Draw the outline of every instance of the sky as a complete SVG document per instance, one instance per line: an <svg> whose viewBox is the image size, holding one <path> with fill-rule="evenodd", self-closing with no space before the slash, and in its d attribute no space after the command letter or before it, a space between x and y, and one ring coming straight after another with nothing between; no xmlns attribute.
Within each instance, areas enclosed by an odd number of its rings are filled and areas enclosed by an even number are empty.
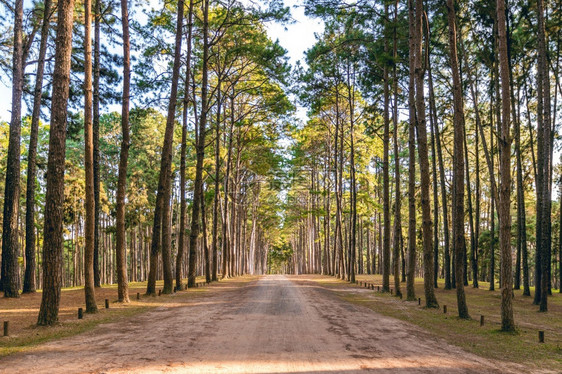
<svg viewBox="0 0 562 374"><path fill-rule="evenodd" d="M313 45L315 41L314 33L319 33L323 31L323 25L321 21L316 19L311 19L304 14L304 8L301 4L303 0L285 0L285 5L290 7L293 20L291 24L283 25L276 23L271 23L267 25L267 31L272 40L279 40L280 45L284 47L288 52L291 64L295 64L299 60L304 64L304 52ZM11 93L11 86L5 81L0 81L0 120L6 121L10 121ZM298 117L304 118L305 108L298 108ZM24 115L29 112L24 103L22 110Z"/></svg>

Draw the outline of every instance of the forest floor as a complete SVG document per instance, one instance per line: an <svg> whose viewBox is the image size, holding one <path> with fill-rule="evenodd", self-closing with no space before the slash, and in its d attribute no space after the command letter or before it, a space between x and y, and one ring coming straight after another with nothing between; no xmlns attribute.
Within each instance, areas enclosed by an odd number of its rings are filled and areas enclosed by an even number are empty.
<svg viewBox="0 0 562 374"><path fill-rule="evenodd" d="M513 334L500 332L501 322L501 295L497 283L495 291L489 291L489 282L480 282L479 288L473 288L472 283L464 288L471 320L462 320L458 318L456 290L445 290L443 279L438 282L439 287L435 289L436 297L440 305L440 309L428 309L424 307L424 290L422 278L416 279L415 286L416 296L421 299L421 307L417 301L406 301L406 283L400 283L403 299L396 297L393 276L389 277L393 294L364 290L365 282L382 288L382 275L358 275L356 281L361 282L362 287L355 286L355 292L349 292L349 283L331 278L316 279L323 286L336 291L345 300L368 308L379 313L409 322L430 331L437 336L470 352L494 360L506 360L539 369L553 370L557 373L562 374L562 294L555 290L548 300L548 313L538 313L538 306L532 304L534 298L522 295L522 290L514 290L513 309L517 332ZM538 343L538 331L545 331L545 344ZM484 325L480 326L480 317L484 315ZM531 295L534 295L534 288L531 288ZM448 308L444 314L444 306Z"/></svg>
<svg viewBox="0 0 562 374"><path fill-rule="evenodd" d="M375 292L328 277L318 276L266 276L258 278L244 277L214 283L198 292L181 292L173 296L163 296L171 301L147 312L101 324L85 333L39 345L27 351L1 358L0 373L230 373L340 373L351 374L368 372L379 373L507 373L548 372L535 367L508 362L512 357L505 357L506 361L486 359L462 349L413 324L375 312L363 300L369 299L376 303L384 298ZM361 294L361 300L345 300Z"/></svg>
<svg viewBox="0 0 562 374"><path fill-rule="evenodd" d="M104 285L100 288L96 288L96 299L99 313L91 314L84 313L83 319L77 320L78 308L82 307L85 311L85 299L83 287L62 288L59 316L59 323L53 327L36 327L42 294L40 291L32 294L22 294L18 299L6 299L0 291L0 329L4 321L9 321L9 337L3 337L0 330L0 361L4 356L29 349L38 344L88 331L100 324L122 318L127 318L157 307L186 298L198 297L205 292L205 288L195 288L176 293L171 297L159 297L145 296L146 288L146 282L131 282L129 286L130 304L117 303L117 285ZM164 281L157 281L156 290L162 289ZM105 299L109 300L109 309L105 309ZM196 282L204 282L204 277L199 277ZM254 278L249 278L244 281L248 282ZM136 299L139 292L140 299ZM245 278L239 278L239 282Z"/></svg>

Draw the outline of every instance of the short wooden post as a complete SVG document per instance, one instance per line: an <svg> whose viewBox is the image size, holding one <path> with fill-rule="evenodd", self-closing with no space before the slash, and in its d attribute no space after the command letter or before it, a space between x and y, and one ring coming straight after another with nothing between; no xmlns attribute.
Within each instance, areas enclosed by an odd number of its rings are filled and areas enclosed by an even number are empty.
<svg viewBox="0 0 562 374"><path fill-rule="evenodd" d="M418 298L418 305L421 305L421 298Z"/></svg>
<svg viewBox="0 0 562 374"><path fill-rule="evenodd" d="M380 291L380 286L377 286L377 291Z"/></svg>
<svg viewBox="0 0 562 374"><path fill-rule="evenodd" d="M544 343L544 331L539 331L538 333L539 343Z"/></svg>
<svg viewBox="0 0 562 374"><path fill-rule="evenodd" d="M375 285L371 284L371 290L374 290L374 286Z"/></svg>
<svg viewBox="0 0 562 374"><path fill-rule="evenodd" d="M443 313L446 314L447 312L447 307L445 304L443 307Z"/></svg>
<svg viewBox="0 0 562 374"><path fill-rule="evenodd" d="M83 308L78 308L78 319L83 319Z"/></svg>
<svg viewBox="0 0 562 374"><path fill-rule="evenodd" d="M3 326L3 336L7 337L8 335L9 337L9 321L4 321Z"/></svg>
<svg viewBox="0 0 562 374"><path fill-rule="evenodd" d="M391 287L390 292L391 296L393 294L393 290Z"/></svg>
<svg viewBox="0 0 562 374"><path fill-rule="evenodd" d="M136 295L137 300L140 300L140 294L141 293L137 292L137 297Z"/></svg>
<svg viewBox="0 0 562 374"><path fill-rule="evenodd" d="M483 326L484 324L484 319L485 321L484 315L481 315L480 318L480 326Z"/></svg>
<svg viewBox="0 0 562 374"><path fill-rule="evenodd" d="M162 292L161 288L160 290L159 288L158 296L161 296Z"/></svg>
<svg viewBox="0 0 562 374"><path fill-rule="evenodd" d="M108 309L109 309L109 299L105 299L105 308Z"/></svg>
<svg viewBox="0 0 562 374"><path fill-rule="evenodd" d="M188 288L188 284L185 285L185 290L189 289Z"/></svg>

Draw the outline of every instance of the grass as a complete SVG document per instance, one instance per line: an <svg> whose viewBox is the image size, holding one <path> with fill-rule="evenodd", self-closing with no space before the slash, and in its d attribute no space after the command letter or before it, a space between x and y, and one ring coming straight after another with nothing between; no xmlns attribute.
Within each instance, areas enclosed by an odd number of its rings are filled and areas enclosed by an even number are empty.
<svg viewBox="0 0 562 374"><path fill-rule="evenodd" d="M187 291L181 291L171 295L153 296L145 296L146 282L135 282L129 284L129 293L131 300L129 304L117 303L117 285L105 285L101 288L96 288L96 300L98 304L98 312L94 314L84 314L84 319L77 320L77 311L80 306L85 310L84 292L82 287L70 287L62 290L59 317L59 321L55 326L47 327L40 327L36 325L41 299L41 291L32 294L25 294L16 299L6 299L0 293L0 324L4 321L9 321L10 336L6 337L1 336L2 332L0 330L0 358L14 353L27 351L39 344L50 341L83 333L91 330L100 324L117 321L131 317L163 305L174 306L204 295L217 287L192 288ZM228 282L249 282L252 278L248 276L221 281L220 284ZM156 290L163 288L163 281L157 281ZM105 309L105 299L109 299L111 308ZM196 282L204 282L204 277L199 277ZM137 293L141 293L138 301Z"/></svg>
<svg viewBox="0 0 562 374"><path fill-rule="evenodd" d="M429 309L424 307L423 279L416 279L415 288L417 297L421 297L421 307L417 301L405 301L405 283L401 283L401 290L404 295L404 301L387 293L375 292L357 292L355 288L349 288L349 283L332 278L318 277L314 279L325 287L335 290L341 298L355 304L361 305L381 314L409 322L431 332L451 344L459 346L466 350L487 358L514 362L543 369L559 370L562 366L562 294L555 292L549 299L549 313L538 313L538 306L532 305L532 297L521 297L522 291L516 290L513 305L515 322L518 330L514 333L500 332L501 322L500 310L501 296L499 291L488 291L489 283L480 282L480 289L475 289L470 285L465 288L468 307L471 319L465 320L458 318L455 290L444 290L442 281L435 291L440 305L440 309ZM356 281L370 283L378 286L382 286L382 275L358 275ZM545 344L538 343L538 330L545 331ZM485 316L485 325L480 327L480 315ZM447 315L443 311L443 305L447 305ZM394 284L391 276L391 285Z"/></svg>

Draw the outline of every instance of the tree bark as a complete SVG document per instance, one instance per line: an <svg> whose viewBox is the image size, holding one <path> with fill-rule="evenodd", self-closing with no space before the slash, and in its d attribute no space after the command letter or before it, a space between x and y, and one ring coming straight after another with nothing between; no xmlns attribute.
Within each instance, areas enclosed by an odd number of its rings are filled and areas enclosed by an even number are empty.
<svg viewBox="0 0 562 374"><path fill-rule="evenodd" d="M415 289L415 272L416 250L416 212L415 189L415 130L417 118L416 116L415 95L415 58L416 50L415 21L415 11L414 0L408 0L409 14L409 87L408 94L409 116L409 136L408 140L409 158L409 163L408 202L409 207L408 238L407 285L407 300L416 300Z"/></svg>
<svg viewBox="0 0 562 374"><path fill-rule="evenodd" d="M550 111L550 82L545 31L544 8L544 0L537 0L538 51L537 84L537 180L537 199L536 206L537 210L535 272L535 291L534 304L539 304L540 312L546 312L548 308L547 303L549 280L551 231L550 226L551 222L550 215L551 208L550 189L550 140L551 136Z"/></svg>
<svg viewBox="0 0 562 374"><path fill-rule="evenodd" d="M515 326L513 318L512 299L512 266L511 243L510 191L511 183L511 161L510 112L510 97L509 66L507 48L505 5L504 0L497 0L498 33L499 59L501 81L502 105L501 137L499 142L500 150L500 210L499 208L500 226L501 277L502 301L501 305L502 325L502 331L515 331Z"/></svg>
<svg viewBox="0 0 562 374"><path fill-rule="evenodd" d="M387 63L385 62L383 68L383 120L384 124L383 147L383 271L382 292L390 292L390 233L391 235L390 203L389 151L390 142L389 127L389 77ZM388 55L388 38L384 37L384 53ZM388 18L388 4L386 1L384 7L385 20L389 19ZM386 31L387 25L386 20L384 24L383 32Z"/></svg>
<svg viewBox="0 0 562 374"><path fill-rule="evenodd" d="M95 207L94 190L93 165L93 149L92 96L92 54L91 23L92 19L91 12L91 0L84 0L84 7L85 11L84 16L85 25L84 44L84 92L85 96L84 115L84 131L85 153L84 157L85 171L85 237L84 268L85 284L84 284L86 308L86 313L93 313L97 312L97 308L95 298L94 275L94 242L95 220L94 211Z"/></svg>
<svg viewBox="0 0 562 374"><path fill-rule="evenodd" d="M130 143L129 126L130 74L131 76L130 63L130 50L128 8L127 0L121 0L121 18L123 37L123 83L121 124L122 128L122 135L119 166L118 175L116 221L116 252L118 295L118 301L128 303L129 301L128 286L126 249L127 245L126 238L126 221L125 200L127 184L127 168L129 147Z"/></svg>
<svg viewBox="0 0 562 374"><path fill-rule="evenodd" d="M189 0L188 19L186 67L183 105L182 132L182 139L180 159L180 228L178 250L176 258L176 269L175 273L176 279L176 291L182 290L182 267L185 250L185 246L186 242L185 237L186 225L187 227L186 218L187 203L186 200L186 165L188 113L190 80L191 70L192 31L193 27L193 14L194 0Z"/></svg>
<svg viewBox="0 0 562 374"><path fill-rule="evenodd" d="M15 17L14 24L14 40L12 68L12 100L6 172L3 217L2 244L2 266L0 286L4 292L4 297L13 298L19 297L19 288L20 284L18 259L19 253L19 236L18 229L20 186L20 153L21 131L21 104L23 89L24 68L23 61L23 0L16 0L14 8Z"/></svg>
<svg viewBox="0 0 562 374"><path fill-rule="evenodd" d="M43 257L43 286L42 299L38 319L38 325L52 325L57 322L60 301L62 277L63 225L64 180L66 127L67 121L67 107L70 77L70 60L72 48L72 35L74 0L58 1L58 19L56 40L55 63L53 78L53 83L49 148L46 179L47 183L45 199Z"/></svg>
<svg viewBox="0 0 562 374"><path fill-rule="evenodd" d="M430 59L428 59L428 83L430 111L433 118L433 122L435 126L435 136L438 160L440 185L441 189L442 213L443 219L444 246L443 250L444 254L444 266L445 290L452 289L451 278L450 240L448 206L444 165L442 151L440 131L438 126L435 101L433 85L433 79Z"/></svg>
<svg viewBox="0 0 562 374"><path fill-rule="evenodd" d="M146 293L154 296L156 283L158 256L161 248L164 278L164 284L163 293L173 293L173 280L171 268L171 245L170 222L170 201L171 179L171 168L173 145L173 136L175 121L175 112L181 60L181 53L182 31L184 11L184 0L178 0L177 11L176 30L171 90L162 152L160 172L154 217L150 261L150 269Z"/></svg>
<svg viewBox="0 0 562 374"><path fill-rule="evenodd" d="M457 282L456 286L457 302L459 318L468 319L470 318L468 311L464 289L464 260L463 251L465 246L464 227L464 153L465 131L464 110L460 75L458 63L457 50L456 20L454 0L447 0L450 58L453 82L453 96L454 112L453 116L454 134L453 169L453 201L452 205L453 247L455 254L455 271Z"/></svg>
<svg viewBox="0 0 562 374"><path fill-rule="evenodd" d="M28 155L26 194L26 227L25 250L26 264L23 288L23 293L32 293L36 291L35 279L36 267L36 259L35 254L36 246L35 223L35 198L37 167L36 160L37 156L38 130L41 111L41 103L45 62L50 25L52 2L51 0L46 0L44 4L43 16L39 54L34 92L30 139Z"/></svg>
<svg viewBox="0 0 562 374"><path fill-rule="evenodd" d="M208 29L209 24L208 20L209 4L209 0L204 0L203 5L203 61L202 74L201 97L201 112L198 127L199 127L196 142L196 172L194 184L193 202L191 228L189 246L190 254L189 259L188 282L188 287L195 287L197 253L195 248L200 229L200 213L203 196L202 195L203 190L202 185L203 164L205 148L205 140L208 105L207 99L208 85L208 64L209 52Z"/></svg>
<svg viewBox="0 0 562 374"><path fill-rule="evenodd" d="M431 210L429 192L429 187L430 183L429 178L430 173L429 167L427 137L424 96L424 70L422 66L422 29L423 7L423 0L416 0L416 17L415 32L417 41L416 45L415 68L416 113L417 117L416 125L418 145L418 152L420 165L421 185L422 229L423 245L424 281L424 287L426 303L426 307L431 308L435 308L439 306L434 292L433 281L433 255L432 232Z"/></svg>
<svg viewBox="0 0 562 374"><path fill-rule="evenodd" d="M395 183L395 203L394 226L394 239L393 248L394 268L393 267L395 295L402 297L400 286L400 260L402 228L401 227L401 214L400 169L400 160L398 140L399 125L398 120L398 90L397 61L397 35L398 13L398 0L396 0L394 4L393 42L393 57L394 61L393 72L393 106L394 146L395 170L394 169Z"/></svg>
<svg viewBox="0 0 562 374"><path fill-rule="evenodd" d="M99 230L101 206L100 197L100 165L99 142L100 102L100 64L101 66L100 52L101 10L101 0L95 0L94 33L94 47L93 78L93 148L94 178L94 190L95 208L94 213L95 217L94 244L94 287L101 287L100 271L99 256L100 242L99 238L100 234Z"/></svg>

